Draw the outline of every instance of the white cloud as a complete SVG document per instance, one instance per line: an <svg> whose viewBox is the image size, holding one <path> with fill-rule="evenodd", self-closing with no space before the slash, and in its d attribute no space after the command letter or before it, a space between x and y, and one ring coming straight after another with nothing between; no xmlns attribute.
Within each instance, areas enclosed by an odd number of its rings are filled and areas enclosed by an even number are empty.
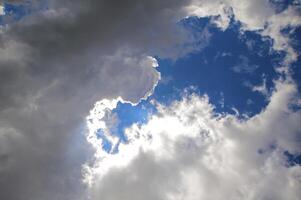
<svg viewBox="0 0 301 200"><path fill-rule="evenodd" d="M229 25L230 20L232 16L242 23L242 30L258 31L263 36L268 36L274 40L273 46L274 50L279 50L284 51L288 54L283 64L287 65L297 59L297 53L291 48L289 36L286 36L281 33L281 29L288 27L293 28L301 25L301 17L297 7L292 6L280 13L276 13L276 7L268 0L254 0L250 1L246 0L226 0L222 1L218 0L194 0L187 8L187 15L194 15L202 17L211 16L218 16L215 20L215 24L222 29L226 29Z"/></svg>
<svg viewBox="0 0 301 200"><path fill-rule="evenodd" d="M0 16L3 15L5 15L4 8L1 4L0 6Z"/></svg>
<svg viewBox="0 0 301 200"><path fill-rule="evenodd" d="M239 58L238 64L231 68L234 72L239 73L245 73L250 74L254 73L254 71L260 66L252 64L251 65L249 58L245 57L247 56L240 55Z"/></svg>
<svg viewBox="0 0 301 200"><path fill-rule="evenodd" d="M289 110L289 104L295 100L296 88L293 83L279 80L276 84L276 88L266 109L254 117L242 120L233 115L223 115L215 113L206 96L201 97L195 94L185 96L181 101L176 101L169 106L158 105L159 113L151 117L148 123L143 125L134 125L128 128L125 132L129 140L128 144L120 144L119 154L109 154L102 152L92 167L86 166L89 171L86 176L91 181L90 190L92 199L99 198L113 200L123 197L123 199L170 199L174 200L183 199L191 200L204 199L212 199L216 200L223 199L278 199L297 200L300 196L301 187L300 182L301 166L287 167L284 152L301 153L299 144L301 112Z"/></svg>
<svg viewBox="0 0 301 200"><path fill-rule="evenodd" d="M268 96L269 94L268 87L267 89L266 83L266 79L264 76L262 80L263 80L263 81L261 85L257 85L252 87L251 85L251 87L252 91L258 92L264 95L264 96Z"/></svg>
<svg viewBox="0 0 301 200"><path fill-rule="evenodd" d="M270 95L270 90L267 86L267 80L264 74L262 76L262 83L255 85L254 85L247 81L244 82L244 86L245 86L252 90L251 91L260 93L264 96L268 98L271 94ZM283 73L287 73L289 72L285 72Z"/></svg>
<svg viewBox="0 0 301 200"><path fill-rule="evenodd" d="M213 112L213 105L209 104L208 97L200 97L196 95L185 96L183 100L174 102L170 107L159 105L159 113L151 117L148 123L144 125L135 124L124 131L130 143L120 144L118 154L110 154L97 147L98 152L96 162L85 165L85 178L89 181L91 199L99 198L112 200L121 198L126 199L170 199L174 200L183 199L191 200L206 199L282 199L297 200L301 193L300 179L301 171L300 166L287 167L284 152L301 153L299 144L300 136L298 123L301 119L301 111L293 111L289 109L290 104L296 102L297 87L289 79L275 81L275 89L273 94L269 95L264 82L262 86L253 87L254 91L262 92L270 101L267 107L260 113L250 118L242 119L237 115L221 114ZM274 41L274 50L284 50L288 54L283 64L288 65L296 59L296 54L289 44L289 38L280 33L281 29L288 26L297 27L300 23L299 17L293 7L278 15L267 1L250 1L246 2L230 1L196 1L187 7L189 15L196 15L201 17L216 16L212 21L223 30L228 27L232 16L243 23L243 30L260 31L261 35L271 37ZM285 20L283 16L292 16L292 21Z"/></svg>

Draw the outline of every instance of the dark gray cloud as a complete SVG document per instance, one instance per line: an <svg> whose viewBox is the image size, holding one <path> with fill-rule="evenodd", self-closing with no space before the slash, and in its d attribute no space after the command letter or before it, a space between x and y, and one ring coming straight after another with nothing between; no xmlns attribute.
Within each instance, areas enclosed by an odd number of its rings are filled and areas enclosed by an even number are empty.
<svg viewBox="0 0 301 200"><path fill-rule="evenodd" d="M0 39L0 140L0 199L27 200L53 200L86 199L84 186L81 181L82 164L92 159L93 151L85 139L85 117L96 101L105 98L114 98L121 96L126 100L136 102L151 91L159 79L159 74L153 66L155 62L147 55L157 55L174 59L179 56L183 55L192 49L174 49L184 42L191 42L188 34L179 28L176 22L185 16L184 7L190 1L137 1L103 1L89 0L83 1L55 0L49 2L48 9L35 12L19 21L10 24L1 30ZM9 1L9 3L19 3L22 1Z"/></svg>

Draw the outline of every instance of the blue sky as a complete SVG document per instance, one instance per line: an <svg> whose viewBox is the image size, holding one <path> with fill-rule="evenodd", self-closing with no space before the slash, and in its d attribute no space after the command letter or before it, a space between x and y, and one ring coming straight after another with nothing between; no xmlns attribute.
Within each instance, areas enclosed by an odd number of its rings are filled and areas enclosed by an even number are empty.
<svg viewBox="0 0 301 200"><path fill-rule="evenodd" d="M251 117L259 113L267 106L269 97L275 87L273 80L279 79L279 74L274 70L281 64L285 53L271 50L272 41L268 38L264 38L257 33L248 31L243 33L240 32L241 25L233 20L230 26L227 30L223 31L210 24L210 19L193 17L185 20L183 23L195 34L200 30L199 27L209 26L209 31L211 35L209 45L201 50L193 52L175 61L174 60L157 58L159 66L157 70L161 73L162 79L156 87L154 92L147 100L143 100L137 105L133 106L128 103L119 103L117 107L113 112L117 114L119 120L112 132L120 137L120 142L126 142L126 138L124 135L124 129L129 127L135 123L143 124L147 122L148 117L156 111L150 101L155 100L160 103L168 106L172 101L181 99L185 88L189 93L193 92L202 95L207 94L210 100L215 107L216 112L223 113L237 114L239 111L239 118ZM293 76L300 88L300 58L294 63ZM252 90L252 87L261 86L265 84L267 94L259 91ZM297 39L295 48L298 50L300 42L297 36L299 29L292 36ZM111 146L106 144L106 149L109 150Z"/></svg>
<svg viewBox="0 0 301 200"><path fill-rule="evenodd" d="M30 5L25 4L17 5L10 4L6 3L4 6L5 18L8 17L9 17L14 21L19 20L30 13L31 12ZM4 22L1 22L6 24L8 22L3 21L3 17L4 19L3 15L0 19L0 20Z"/></svg>
<svg viewBox="0 0 301 200"><path fill-rule="evenodd" d="M35 12L45 9L47 9L47 0L41 0L34 4L29 0L25 0L20 4L12 4L8 2L7 4L7 2L3 4L3 10L5 14L4 16L0 16L0 23L3 24L8 24L19 21L20 20L24 17L29 15Z"/></svg>

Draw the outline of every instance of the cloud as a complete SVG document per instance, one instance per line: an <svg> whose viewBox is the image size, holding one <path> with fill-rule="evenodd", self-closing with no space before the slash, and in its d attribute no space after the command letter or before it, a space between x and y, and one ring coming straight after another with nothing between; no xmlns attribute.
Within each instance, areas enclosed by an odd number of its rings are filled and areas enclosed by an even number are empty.
<svg viewBox="0 0 301 200"><path fill-rule="evenodd" d="M272 94L269 93L271 92L269 88L267 86L267 80L264 74L262 76L262 83L257 85L254 85L249 82L248 81L244 82L244 85L249 88L254 92L257 92L262 94L263 96L268 97Z"/></svg>
<svg viewBox="0 0 301 200"><path fill-rule="evenodd" d="M0 3L2 5L5 3L9 3L13 4L18 3L16 4L23 2L20 0L1 0Z"/></svg>
<svg viewBox="0 0 301 200"><path fill-rule="evenodd" d="M39 3L45 1L43 0L32 0L28 1L20 0L0 0L0 5L2 5L6 3L7 4L19 5L22 4L34 4Z"/></svg>
<svg viewBox="0 0 301 200"><path fill-rule="evenodd" d="M288 6L288 8L281 12L277 12L277 7L272 1L266 0L245 1L235 0L226 0L222 1L216 0L194 0L187 8L188 14L202 17L211 16L217 16L213 21L218 26L223 29L225 29L229 26L230 22L233 17L242 24L242 31L246 30L259 32L263 36L269 37L274 40L273 47L274 50L285 51L287 54L286 58L283 63L288 65L297 59L297 54L290 45L290 39L288 35L283 35L281 31L285 28L291 28L293 29L301 24L301 18L298 6Z"/></svg>
<svg viewBox="0 0 301 200"><path fill-rule="evenodd" d="M82 179L86 178L98 168L94 155L98 153L85 138L86 126L85 118L94 103L103 99L121 99L135 103L150 95L161 77L156 68L156 60L149 55L175 59L195 49L190 47L186 48L178 48L184 44L196 41L185 31L179 28L178 21L194 12L187 8L206 8L207 3L201 6L189 0L121 1L123 2L91 0L53 0L48 2L47 9L36 11L16 22L11 23L1 28L0 33L0 189L0 199L62 200L77 199L86 199L86 189ZM175 155L167 149L155 153L153 149L162 147L147 145L150 149L141 153L135 148L131 151L135 153L129 161L127 170L112 169L107 165L109 171L102 176L93 188L92 197L98 197L101 192L102 198L113 199L121 194L127 195L136 194L138 199L144 193L151 199L161 199L163 192L172 191L166 194L171 199L175 190L186 192L194 195L193 186L190 193L185 184L193 181L192 176L199 173L189 169L198 153L187 156L189 151L184 148L180 155L166 160L166 155ZM277 32L282 26L299 24L298 17L294 15L294 21L288 21L295 11L291 9L274 17L270 27L277 23L277 17L285 16L275 29L266 30L266 35L283 38ZM291 185L297 188L294 177L299 168L280 168L277 160L280 156L276 153L276 169L272 158L272 168L282 177L287 176L287 190L292 191ZM204 16L222 14L216 23L221 27L228 27L230 10L225 10L223 5L213 9L216 4L210 4L210 9L205 12ZM185 136L183 141L173 138L170 144L174 152L187 146L199 152L199 145L189 139L197 136ZM256 21L248 21L232 3L234 15L252 30L262 25ZM290 130L278 129L293 132L299 113L291 113L291 118L286 118L280 122L289 124ZM211 113L209 104L195 97L196 104ZM296 150L291 144L290 138L284 137L288 140L281 140L281 147L291 146L290 151ZM208 40L208 32L206 30L196 38L206 44ZM184 181L179 163L181 159L188 175ZM221 150L216 156L218 160L208 157L218 167L222 154ZM184 188L176 188L171 183L176 180L182 181ZM260 7L260 16L270 19L271 15ZM215 174L202 165L209 173L199 175L217 177L221 174ZM249 156L248 151L243 151L239 154L229 155L244 158L243 153ZM146 189L143 183L143 175L150 180ZM279 43L282 49L287 49L286 39ZM155 187L153 181L162 181L162 187ZM176 116L174 120L181 128L185 128ZM256 178L265 173L259 171L251 183L256 182ZM125 186L119 188L122 192L116 192L116 183ZM241 12L252 13L256 8L250 10L241 9ZM139 192L127 193L130 189L135 190L138 186ZM86 172L82 174L82 166L86 162ZM192 114L190 108L182 117ZM214 180L207 179L211 186L215 184ZM167 144L163 138L158 137L162 144ZM232 179L231 173L222 179ZM124 162L124 156L115 162ZM229 122L235 130L240 128L235 126ZM12 3L18 3L21 1L6 1ZM262 129L270 130L268 125ZM286 94L277 98L286 98ZM217 120L209 118L209 122ZM203 182L197 180L196 185ZM138 170L135 173L129 169ZM238 187L238 182L232 184ZM235 168L240 169L234 162ZM276 115L271 115L273 120ZM162 157L157 158L157 153ZM131 174L135 175L128 179ZM163 110L162 115L166 115Z"/></svg>
<svg viewBox="0 0 301 200"><path fill-rule="evenodd" d="M232 68L233 71L237 73L245 73L250 74L254 73L254 71L260 66L256 65L252 65L247 57L241 55L240 57L239 55L239 64L233 67Z"/></svg>
<svg viewBox="0 0 301 200"><path fill-rule="evenodd" d="M5 14L4 9L4 8L1 4L0 6L0 16Z"/></svg>
<svg viewBox="0 0 301 200"><path fill-rule="evenodd" d="M155 70L156 60L148 56L154 54L162 56L171 57L183 54L172 46L187 40L186 33L182 32L176 24L181 8L185 1L170 1L166 2L158 1L125 1L117 4L110 1L66 1L49 1L49 9L39 11L25 17L19 21L1 28L0 45L0 145L0 182L1 188L0 199L41 199L46 200L61 199L85 199L85 186L82 182L82 164L93 158L94 153L84 134L86 130L85 118L96 101L106 98L113 99L120 96L127 101L136 102L150 94L160 78L160 74Z"/></svg>
<svg viewBox="0 0 301 200"><path fill-rule="evenodd" d="M0 181L2 186L1 198L8 199L19 199L24 198L39 199L40 195L44 199L65 199L80 198L78 193L82 193L84 187L81 182L81 166L90 155L94 155L85 139L84 134L85 122L84 118L95 101L105 97L112 98L116 95L121 95L134 103L150 93L159 80L159 75L154 66L153 59L146 56L128 57L121 55L102 57L100 64L101 68L97 66L90 66L89 72L84 70L79 72L69 71L64 72L55 78L47 86L48 80L47 74L43 75L38 73L41 77L31 82L33 77L21 76L14 82L9 79L0 79L11 81L11 86L8 81L0 87L8 92L1 94L6 97L2 99L1 122L1 146L5 149L1 149L1 156L8 159L1 160L1 166L7 166L1 170L1 177Z"/></svg>
<svg viewBox="0 0 301 200"><path fill-rule="evenodd" d="M90 189L92 199L149 199L185 199L189 200L200 199L280 199L297 200L300 195L300 181L301 167L297 165L288 167L285 152L301 153L299 143L300 139L299 124L301 117L300 111L289 110L289 105L296 100L296 87L292 82L277 80L276 88L266 109L253 117L246 119L241 119L234 115L222 115L214 112L214 106L210 104L207 96L201 96L194 94L184 96L182 100L176 101L169 106L159 105L157 114L153 115L145 125L134 125L128 128L125 132L130 142L120 145L119 154L102 154L94 168L89 168L91 173L86 175L92 177Z"/></svg>
<svg viewBox="0 0 301 200"><path fill-rule="evenodd" d="M258 85L254 86L251 88L253 92L254 91L255 91L260 93L264 95L264 96L268 96L269 94L268 87L267 89L266 82L266 78L263 78L263 82L262 85Z"/></svg>

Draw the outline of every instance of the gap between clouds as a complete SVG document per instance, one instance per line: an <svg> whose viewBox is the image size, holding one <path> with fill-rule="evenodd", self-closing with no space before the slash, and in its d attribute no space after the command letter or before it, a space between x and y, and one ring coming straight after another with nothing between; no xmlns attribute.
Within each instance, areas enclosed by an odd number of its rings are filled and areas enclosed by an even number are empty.
<svg viewBox="0 0 301 200"><path fill-rule="evenodd" d="M290 78L289 65L297 59L297 53L290 47L289 38L281 34L282 29L288 26L295 27L300 24L300 16L296 15L296 11L292 7L277 16L269 7L262 6L258 2L233 5L228 3L237 1L213 2L201 1L200 6L189 7L195 15L203 17L208 16L208 10L216 10L215 24L225 30L229 25L232 16L243 23L242 31L246 30L257 31L263 36L268 36L274 40L273 50L286 51L286 57L283 62L284 67L278 69L279 74L283 73L284 79L275 80L275 89L269 98L269 104L262 112L250 118L242 119L235 115L215 113L213 110L214 106L210 104L207 96L201 97L195 94L184 96L182 100L176 101L169 106L157 105L158 113L151 116L146 124L134 124L124 131L128 141L124 143L117 143L118 138L111 135L107 136L114 145L118 144L118 153L113 154L102 149L101 139L97 139L95 130L90 131L88 135L89 141L96 149L96 161L91 165L84 165L85 181L89 185L92 199L100 197L107 199L118 199L122 197L126 199L219 199L297 199L300 195L300 179L301 169L299 165L293 166L288 166L288 157L285 156L286 152L300 154L300 135L298 122L301 118L300 112L292 110L290 106L297 103L298 95L295 84ZM116 99L108 103L112 106L106 108L95 106L92 112L111 112L122 99ZM259 5L266 9L259 10L259 14L264 16L253 18L246 18L246 14L257 9ZM98 118L101 122L102 126L106 127L105 122ZM103 104L107 99L97 103L96 105ZM155 183L160 183L159 187L155 187ZM116 191L110 189L115 186ZM94 118L90 114L89 119Z"/></svg>

